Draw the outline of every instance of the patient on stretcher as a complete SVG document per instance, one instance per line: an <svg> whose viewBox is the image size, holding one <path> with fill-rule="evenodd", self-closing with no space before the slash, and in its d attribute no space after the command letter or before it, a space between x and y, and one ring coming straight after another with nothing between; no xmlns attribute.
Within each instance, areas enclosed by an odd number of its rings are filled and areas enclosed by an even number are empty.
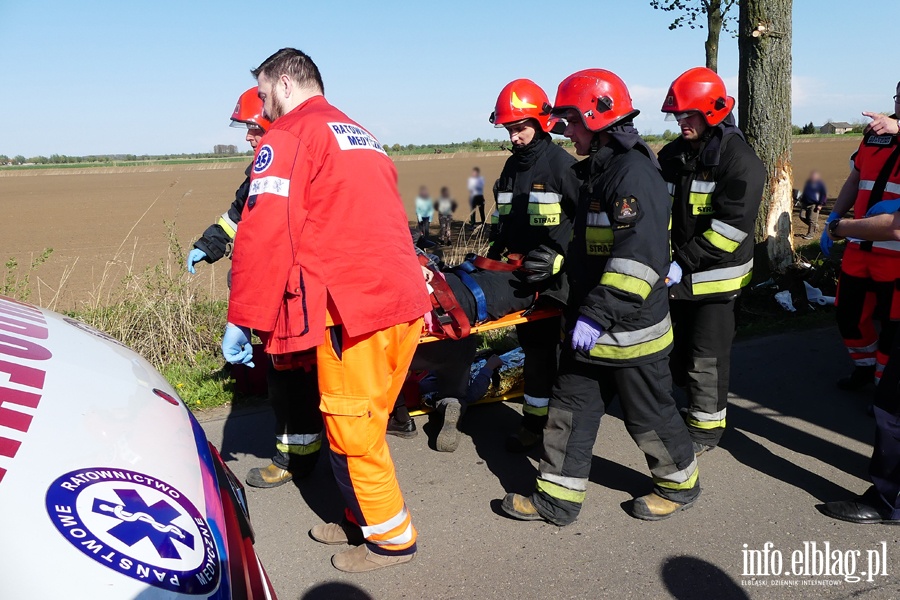
<svg viewBox="0 0 900 600"><path fill-rule="evenodd" d="M418 249L423 270L432 300L433 310L425 316L427 332L436 335L442 335L456 339L467 336L470 327L489 321L497 320L507 315L539 306L563 308L566 300L567 286L564 277L559 275L536 281L528 281L530 273L526 268L472 256L459 266L440 268L438 259Z"/></svg>

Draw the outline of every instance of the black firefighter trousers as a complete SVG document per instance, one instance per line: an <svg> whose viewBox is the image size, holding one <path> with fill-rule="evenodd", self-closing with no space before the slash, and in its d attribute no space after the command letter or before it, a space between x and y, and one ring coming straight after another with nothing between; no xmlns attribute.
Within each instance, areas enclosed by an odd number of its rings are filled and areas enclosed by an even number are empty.
<svg viewBox="0 0 900 600"><path fill-rule="evenodd" d="M523 419L522 426L539 435L546 422L551 392L556 377L561 335L561 317L552 317L516 325L517 336L525 357L523 372L524 386Z"/></svg>
<svg viewBox="0 0 900 600"><path fill-rule="evenodd" d="M713 447L717 446L725 429L727 401L730 378L730 358L735 329L735 298L720 300L670 300L670 311L674 326L675 345L670 357L670 366L675 383L686 389L690 404L687 419L688 429L693 440L701 444Z"/></svg>
<svg viewBox="0 0 900 600"><path fill-rule="evenodd" d="M551 395L548 422L544 430L544 452L539 468L536 490L532 496L532 501L542 516L557 525L566 525L575 520L584 501L595 441L606 406L618 392L627 430L644 454L653 478L655 493L674 502L685 503L695 500L700 493L697 463L688 431L671 395L671 378L666 355L648 364L636 366L602 366L578 362L571 351L564 349L560 362L559 373Z"/></svg>
<svg viewBox="0 0 900 600"><path fill-rule="evenodd" d="M275 431L276 449L272 462L280 468L291 471L304 471L312 468L319 456L322 443L323 421L319 405L319 393L317 371L313 363L309 372L302 367L290 370L277 370L268 359L267 383L268 387L268 397L276 417Z"/></svg>

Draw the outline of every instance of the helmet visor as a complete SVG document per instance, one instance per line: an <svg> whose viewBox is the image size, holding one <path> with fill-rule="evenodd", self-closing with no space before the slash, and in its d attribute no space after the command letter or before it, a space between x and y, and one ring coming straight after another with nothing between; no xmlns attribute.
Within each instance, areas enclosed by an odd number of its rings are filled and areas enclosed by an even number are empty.
<svg viewBox="0 0 900 600"><path fill-rule="evenodd" d="M263 132L263 127L251 121L249 122L244 121L232 120L229 126L233 128L250 129L258 129Z"/></svg>
<svg viewBox="0 0 900 600"><path fill-rule="evenodd" d="M680 121L688 118L695 114L699 114L698 111L688 111L684 112L670 112L666 114L665 121Z"/></svg>

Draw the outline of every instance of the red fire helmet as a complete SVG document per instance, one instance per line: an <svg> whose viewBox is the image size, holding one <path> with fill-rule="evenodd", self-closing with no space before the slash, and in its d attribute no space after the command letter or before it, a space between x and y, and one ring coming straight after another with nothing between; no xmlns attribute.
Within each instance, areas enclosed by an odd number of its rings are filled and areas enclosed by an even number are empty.
<svg viewBox="0 0 900 600"><path fill-rule="evenodd" d="M490 122L499 128L528 119L535 119L544 132L550 132L556 120L550 116L551 108L547 94L533 81L526 79L517 79L506 85L501 91L496 102L495 108L490 117Z"/></svg>
<svg viewBox="0 0 900 600"><path fill-rule="evenodd" d="M269 129L271 122L263 116L263 102L258 96L258 87L253 87L242 93L237 102L231 118L231 126L235 127L248 128L257 127L265 131Z"/></svg>
<svg viewBox="0 0 900 600"><path fill-rule="evenodd" d="M723 80L713 71L705 67L695 67L685 72L673 81L661 109L665 113L687 113L693 111L701 113L709 126L715 126L722 122L735 106L735 99L727 95Z"/></svg>
<svg viewBox="0 0 900 600"><path fill-rule="evenodd" d="M572 74L563 80L559 85L553 109L553 115L560 115L570 109L574 109L581 115L584 125L591 131L601 131L618 123L632 119L640 113L634 108L629 92L624 82L615 73L601 69L586 69Z"/></svg>

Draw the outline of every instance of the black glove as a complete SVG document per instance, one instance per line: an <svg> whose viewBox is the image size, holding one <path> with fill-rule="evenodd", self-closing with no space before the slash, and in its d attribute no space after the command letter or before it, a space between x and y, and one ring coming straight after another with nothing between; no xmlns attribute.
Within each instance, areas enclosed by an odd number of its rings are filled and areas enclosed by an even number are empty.
<svg viewBox="0 0 900 600"><path fill-rule="evenodd" d="M529 283L537 283L557 274L561 271L563 264L563 256L554 250L545 245L542 245L528 253L521 267L525 273L525 280Z"/></svg>

